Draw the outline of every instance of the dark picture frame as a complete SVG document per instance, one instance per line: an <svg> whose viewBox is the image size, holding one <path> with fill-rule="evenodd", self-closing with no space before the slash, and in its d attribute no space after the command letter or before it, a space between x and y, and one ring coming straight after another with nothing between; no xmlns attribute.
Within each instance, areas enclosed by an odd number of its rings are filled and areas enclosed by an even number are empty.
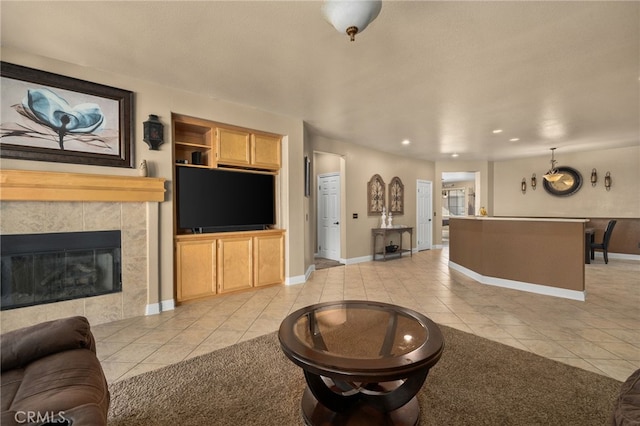
<svg viewBox="0 0 640 426"><path fill-rule="evenodd" d="M5 62L0 62L0 75L2 83L0 138L0 156L27 160L71 163L104 166L134 168L133 140L133 92Z"/></svg>
<svg viewBox="0 0 640 426"><path fill-rule="evenodd" d="M308 156L305 156L304 161L304 174L305 182L304 193L305 197L310 197L311 193L311 178L310 173L311 175L310 166L310 160Z"/></svg>

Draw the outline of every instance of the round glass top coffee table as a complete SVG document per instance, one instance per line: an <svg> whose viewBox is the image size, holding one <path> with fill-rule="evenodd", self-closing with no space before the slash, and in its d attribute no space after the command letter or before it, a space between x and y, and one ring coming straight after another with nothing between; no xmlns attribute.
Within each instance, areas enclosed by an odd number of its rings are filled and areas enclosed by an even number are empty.
<svg viewBox="0 0 640 426"><path fill-rule="evenodd" d="M338 301L317 304L297 310L284 319L279 330L279 338L283 353L303 370L307 384L301 403L303 417L307 424L372 425L415 425L419 417L419 406L415 396L422 386L431 367L437 363L444 349L443 335L437 325L424 315L406 308L386 303L363 301Z"/></svg>

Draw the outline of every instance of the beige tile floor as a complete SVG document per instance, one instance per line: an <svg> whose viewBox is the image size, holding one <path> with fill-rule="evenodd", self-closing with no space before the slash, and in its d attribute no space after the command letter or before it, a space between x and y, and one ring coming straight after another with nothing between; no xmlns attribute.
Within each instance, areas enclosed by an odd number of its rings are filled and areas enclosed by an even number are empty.
<svg viewBox="0 0 640 426"><path fill-rule="evenodd" d="M109 382L113 382L196 356L277 330L283 318L296 309L322 301L349 299L375 300L402 305L423 313L438 323L474 334L622 381L640 366L640 262L612 258L606 266L601 257L586 267L587 301L582 302L482 285L447 267L448 252L447 248L440 250L429 250L385 262L370 262L342 266L316 271L305 284L272 287L250 292L229 295L179 306L174 310L151 316L140 317L94 326L98 353Z"/></svg>

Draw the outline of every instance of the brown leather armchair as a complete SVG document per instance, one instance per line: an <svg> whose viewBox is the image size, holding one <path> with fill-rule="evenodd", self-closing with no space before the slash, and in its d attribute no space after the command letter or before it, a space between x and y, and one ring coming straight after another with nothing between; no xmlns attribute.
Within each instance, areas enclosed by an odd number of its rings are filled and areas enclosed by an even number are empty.
<svg viewBox="0 0 640 426"><path fill-rule="evenodd" d="M110 399L106 378L96 355L96 345L87 319L83 317L72 317L43 323L6 333L1 336L1 425L85 425L98 426L107 424L107 415Z"/></svg>

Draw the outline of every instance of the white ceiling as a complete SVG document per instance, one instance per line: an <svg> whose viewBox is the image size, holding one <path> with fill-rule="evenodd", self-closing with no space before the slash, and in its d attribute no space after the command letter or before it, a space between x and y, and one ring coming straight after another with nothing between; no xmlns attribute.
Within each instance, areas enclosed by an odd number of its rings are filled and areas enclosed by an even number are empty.
<svg viewBox="0 0 640 426"><path fill-rule="evenodd" d="M384 1L380 16L352 43L323 19L318 1L209 1L15 2L1 1L1 45L39 55L149 81L298 118L307 124L310 132L388 152L431 160L443 160L458 152L457 160L498 160L549 154L550 147L558 147L557 153L637 145L640 141L640 2L554 1L520 2ZM401 146L402 139L410 139L411 145Z"/></svg>

